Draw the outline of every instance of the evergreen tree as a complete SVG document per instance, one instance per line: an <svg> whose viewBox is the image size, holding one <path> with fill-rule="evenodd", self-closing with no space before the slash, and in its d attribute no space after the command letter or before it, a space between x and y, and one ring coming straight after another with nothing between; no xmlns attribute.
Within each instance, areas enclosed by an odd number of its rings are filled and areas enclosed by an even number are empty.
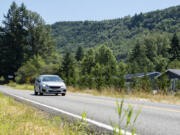
<svg viewBox="0 0 180 135"><path fill-rule="evenodd" d="M3 52L6 57L2 58L4 59L3 66L4 77L7 79L7 76L8 74L13 75L21 65L23 61L24 55L24 51L23 49L26 44L25 43L25 38L27 34L27 31L24 26L26 18L26 10L23 4L22 4L20 8L18 8L15 2L13 2L6 16L4 16L5 20L3 22L4 26L3 30L5 33L3 37L4 38L3 47Z"/></svg>
<svg viewBox="0 0 180 135"><path fill-rule="evenodd" d="M128 72L127 68L128 70L127 64L123 63L125 62L120 62L118 65L117 73L115 74L117 74L116 77L113 78L113 84L115 87L115 88L119 89L124 88L125 84L125 80L124 77L127 73Z"/></svg>
<svg viewBox="0 0 180 135"><path fill-rule="evenodd" d="M6 58L7 60L5 53L6 50L7 52L6 46L4 44L4 36L3 38L4 33L3 28L0 27L0 76L5 76L4 72L5 74L4 68L5 70L4 66Z"/></svg>
<svg viewBox="0 0 180 135"><path fill-rule="evenodd" d="M164 57L160 56L155 59L157 59L156 62L156 69L155 67L156 71L161 72L166 72L164 71L168 68L167 67L169 60L166 58L162 58Z"/></svg>
<svg viewBox="0 0 180 135"><path fill-rule="evenodd" d="M94 53L93 49L89 49L81 62L79 67L80 69L80 85L85 87L94 88L95 88L95 84L94 79L95 78L92 73L92 70L95 65L95 51Z"/></svg>
<svg viewBox="0 0 180 135"><path fill-rule="evenodd" d="M112 80L113 76L116 76L117 70L117 63L116 59L113 54L111 50L109 49L111 48L109 48L104 45L103 45L97 50L96 55L96 63L99 63L102 68L104 68L103 75L103 76L105 79L105 81L106 85L110 85L108 86L112 85Z"/></svg>
<svg viewBox="0 0 180 135"><path fill-rule="evenodd" d="M84 52L82 47L80 46L79 46L76 52L76 53L75 57L77 61L81 61L82 60L84 56Z"/></svg>
<svg viewBox="0 0 180 135"><path fill-rule="evenodd" d="M63 58L61 66L59 71L59 75L64 79L68 86L69 85L73 85L76 80L75 73L75 61L71 55L70 52L66 52L66 53Z"/></svg>
<svg viewBox="0 0 180 135"><path fill-rule="evenodd" d="M96 64L95 61L95 51L94 53L93 49L89 49L87 52L87 53L84 57L84 58L81 63L82 74L90 74L92 70L92 69L95 65Z"/></svg>
<svg viewBox="0 0 180 135"><path fill-rule="evenodd" d="M105 66L109 66L112 76L113 75L116 73L117 67L117 62L115 56L113 54L112 50L106 46L104 45L103 45L97 50L96 57L96 63L100 63L98 64Z"/></svg>
<svg viewBox="0 0 180 135"><path fill-rule="evenodd" d="M164 57L165 58L169 58L169 55L170 43L171 45L169 37L166 33L164 34L163 34L158 33L153 36L157 37L155 39L156 45L158 49L157 50L157 55L160 56Z"/></svg>
<svg viewBox="0 0 180 135"><path fill-rule="evenodd" d="M105 77L103 76L104 68L105 67L101 66L98 62L93 69L92 71L95 78L96 88L100 90L101 89L104 87L105 81Z"/></svg>
<svg viewBox="0 0 180 135"><path fill-rule="evenodd" d="M130 70L131 73L135 72L133 73L138 72L145 72L152 71L154 69L153 64L148 58L146 55L146 47L143 43L143 42L138 41L135 46L130 55L129 62L130 69L131 71Z"/></svg>
<svg viewBox="0 0 180 135"><path fill-rule="evenodd" d="M116 58L115 58L111 49L104 45L103 45L97 50L96 57L96 62L100 63L102 65L116 65L117 63Z"/></svg>
<svg viewBox="0 0 180 135"><path fill-rule="evenodd" d="M145 52L147 57L150 61L154 62L154 58L157 57L157 48L158 50L156 43L156 39L153 37L148 36L148 38L147 36L144 40L145 50L146 48Z"/></svg>
<svg viewBox="0 0 180 135"><path fill-rule="evenodd" d="M8 75L14 75L15 73L22 64L31 58L35 55L37 56L41 56L45 58L49 57L54 51L54 43L50 35L50 30L45 24L42 18L36 13L27 10L24 4L23 5L22 3L20 7L17 6L15 2L13 2L10 7L7 14L3 17L5 18L3 22L4 26L1 31L5 33L2 38L3 38L3 42L1 46L0 45L1 51L2 59L0 64L3 65L2 68L4 78L8 79L7 78Z"/></svg>
<svg viewBox="0 0 180 135"><path fill-rule="evenodd" d="M46 26L44 21L40 15L35 12L28 11L28 27L27 25L28 30L28 34L26 38L27 44L26 49L25 47L26 53L27 56L28 54L28 58L29 57L33 55L39 55L43 57L44 58L46 58L50 56L54 53L54 48L55 42L52 38L51 35L51 31L50 26Z"/></svg>
<svg viewBox="0 0 180 135"><path fill-rule="evenodd" d="M169 51L170 53L170 59L172 60L176 59L180 60L180 45L179 40L176 33L173 35L173 37L171 41L171 47Z"/></svg>

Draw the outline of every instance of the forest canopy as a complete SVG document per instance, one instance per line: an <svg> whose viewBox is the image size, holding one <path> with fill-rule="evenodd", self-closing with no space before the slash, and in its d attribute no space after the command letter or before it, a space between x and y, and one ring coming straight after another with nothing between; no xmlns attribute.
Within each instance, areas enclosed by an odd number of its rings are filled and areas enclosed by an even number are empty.
<svg viewBox="0 0 180 135"><path fill-rule="evenodd" d="M161 35L165 38L169 38L166 40L170 40L175 32L179 35L180 29L180 5L175 7L167 8L168 9L154 11L152 12L136 14L133 16L128 16L118 19L99 21L86 21L64 22L57 22L51 26L52 30L52 35L57 41L56 45L59 50L59 53L64 53L67 49L73 52L80 46L84 48L95 48L100 45L105 44L113 50L113 53L116 57L118 61L123 61L127 60L129 54L132 49L135 45L137 40L146 38L147 36L152 38L156 35ZM160 44L157 46L161 46ZM150 36L153 35L153 37Z"/></svg>
<svg viewBox="0 0 180 135"><path fill-rule="evenodd" d="M52 25L47 25L43 19L38 13L28 10L24 4L18 5L13 1L7 13L4 17L3 24L0 28L0 77L4 77L7 82L8 80L8 75L13 75L16 82L21 83L26 83L26 78L31 78L30 82L33 83L37 76L41 74L56 74L60 75L67 85L76 87L100 89L104 87L113 87L119 89L125 87L125 83L124 76L128 74L144 73L156 71L163 72L169 68L180 68L180 43L179 39L180 25L180 6L170 8L163 10L151 12L143 14L137 14L132 17L128 16L120 19L98 21L58 22ZM148 84L143 82L142 82L142 84ZM147 82L150 80L144 80Z"/></svg>

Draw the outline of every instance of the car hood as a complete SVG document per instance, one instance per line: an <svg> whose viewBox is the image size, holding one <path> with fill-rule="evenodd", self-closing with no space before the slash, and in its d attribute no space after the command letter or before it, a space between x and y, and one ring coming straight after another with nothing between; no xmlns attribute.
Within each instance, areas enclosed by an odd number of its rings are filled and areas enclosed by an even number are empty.
<svg viewBox="0 0 180 135"><path fill-rule="evenodd" d="M42 82L45 84L49 86L60 86L65 85L64 82Z"/></svg>

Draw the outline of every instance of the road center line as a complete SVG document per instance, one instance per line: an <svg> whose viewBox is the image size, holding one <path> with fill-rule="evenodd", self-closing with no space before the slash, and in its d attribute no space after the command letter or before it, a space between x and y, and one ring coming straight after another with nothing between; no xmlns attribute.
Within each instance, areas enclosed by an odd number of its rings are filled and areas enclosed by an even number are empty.
<svg viewBox="0 0 180 135"><path fill-rule="evenodd" d="M6 94L11 96L14 97L18 98L27 102L28 102L41 106L48 108L61 113L71 116L75 118L82 119L82 117L78 115L62 110L55 107L54 107L40 103L36 101L31 100L26 98L15 95L9 94L10 93L6 93ZM114 128L111 126L100 122L94 121L96 120L92 120L88 118L87 117L86 121L101 128L108 129L106 130L114 131ZM126 131L126 133L126 135L132 135L132 133ZM124 134L125 132L124 130L121 130L122 134ZM118 133L118 130L117 131Z"/></svg>
<svg viewBox="0 0 180 135"><path fill-rule="evenodd" d="M157 110L171 112L180 113L180 110L177 110L165 108L157 107L144 105L131 103L124 103L124 104L133 106L137 106L143 108L147 108ZM103 102L116 104L116 101L112 101L101 99L97 99L89 97L83 97L79 96L67 95L70 97L77 97L82 99L86 99L87 101L87 99L93 101L102 101L100 102L104 101Z"/></svg>

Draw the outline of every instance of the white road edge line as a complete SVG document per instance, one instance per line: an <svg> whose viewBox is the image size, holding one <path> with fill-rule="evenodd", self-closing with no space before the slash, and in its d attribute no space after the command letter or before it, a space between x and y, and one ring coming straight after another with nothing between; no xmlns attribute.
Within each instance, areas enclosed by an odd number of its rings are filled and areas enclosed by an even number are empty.
<svg viewBox="0 0 180 135"><path fill-rule="evenodd" d="M14 95L7 93L9 95L13 97L15 97L21 99L25 101L30 102L34 104L42 106L56 111L59 112L60 112L67 115L71 116L75 118L82 119L82 117L78 115L71 113L70 113L66 111L64 111L60 109L50 106L37 102L29 99L26 99L26 98L15 95ZM86 119L87 121L88 122L99 127L104 128L111 131L114 131L114 128L112 126L104 124L105 123L98 122L94 120L92 120L88 118ZM132 133L126 131L126 134L125 133L125 131L123 130L121 130L122 134L123 134L128 135L132 135ZM118 128L117 131L118 133Z"/></svg>

